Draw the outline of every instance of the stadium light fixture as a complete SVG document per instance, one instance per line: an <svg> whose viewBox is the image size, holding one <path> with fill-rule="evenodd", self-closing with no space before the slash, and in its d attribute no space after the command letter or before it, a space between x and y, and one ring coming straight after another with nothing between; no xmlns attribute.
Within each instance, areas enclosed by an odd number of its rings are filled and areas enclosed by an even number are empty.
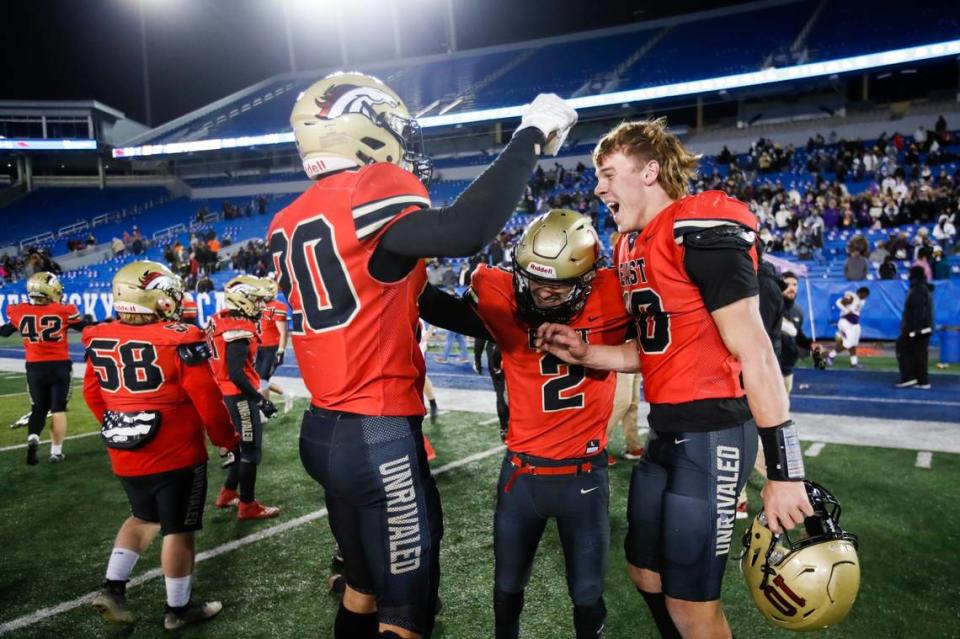
<svg viewBox="0 0 960 639"><path fill-rule="evenodd" d="M780 68L771 68L745 73L569 99L568 103L576 109L585 109L641 102L784 82L828 76L938 58L960 54L960 40L949 41ZM134 157L173 154L272 144L292 143L294 139L292 131L253 136L117 148L113 150L113 157ZM525 104L506 107L424 117L418 121L423 129L516 118L520 116Z"/></svg>

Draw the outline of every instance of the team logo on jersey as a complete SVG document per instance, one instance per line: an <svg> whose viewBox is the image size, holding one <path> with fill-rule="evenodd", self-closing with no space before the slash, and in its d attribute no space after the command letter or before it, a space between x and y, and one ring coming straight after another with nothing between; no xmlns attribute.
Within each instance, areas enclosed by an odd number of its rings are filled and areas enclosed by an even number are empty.
<svg viewBox="0 0 960 639"><path fill-rule="evenodd" d="M376 121L377 114L373 107L380 104L386 104L392 108L397 108L400 104L395 98L378 88L374 87L344 84L331 86L324 95L315 101L319 111L316 116L319 119L333 119L346 114L356 113L364 115L372 120Z"/></svg>

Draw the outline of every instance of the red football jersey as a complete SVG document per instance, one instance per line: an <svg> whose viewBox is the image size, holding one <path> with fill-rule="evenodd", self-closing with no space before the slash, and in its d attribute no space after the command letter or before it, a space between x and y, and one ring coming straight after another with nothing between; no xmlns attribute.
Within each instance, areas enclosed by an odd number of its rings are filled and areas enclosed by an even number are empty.
<svg viewBox="0 0 960 639"><path fill-rule="evenodd" d="M399 218L430 205L426 190L413 174L389 163L378 163L324 177L274 218L267 236L279 282L292 311L291 338L302 376L312 398L312 404L320 408L369 415L399 416L424 414L421 396L425 367L415 334L418 318L417 300L426 280L424 264L420 260L409 274L393 284L379 281L368 272L368 263L384 231Z"/></svg>
<svg viewBox="0 0 960 639"><path fill-rule="evenodd" d="M245 376L254 388L259 388L259 377L254 367L256 352L260 344L256 323L251 319L236 315L231 310L223 309L211 317L206 329L208 342L211 349L211 357L210 362L217 382L224 396L241 395L241 390L230 380L226 356L227 343L241 339L249 341L247 357L243 370Z"/></svg>
<svg viewBox="0 0 960 639"><path fill-rule="evenodd" d="M519 319L511 272L481 264L472 275L471 288L476 310L501 349L510 406L509 424L506 443L509 450L552 459L578 458L598 453L607 445L606 429L612 409L616 385L616 373L568 365L551 355L538 352L532 345L536 327L528 325ZM615 345L622 344L631 319L625 310L614 269L599 269L583 309L569 324L591 343Z"/></svg>
<svg viewBox="0 0 960 639"><path fill-rule="evenodd" d="M181 355L180 349L205 344L205 336L198 327L172 322L159 322L143 325L131 325L113 321L85 328L82 338L88 357L83 389L85 401L99 423L103 423L106 410L134 414L150 411L160 412L160 426L155 436L138 448L127 450L108 448L114 472L122 476L147 475L186 467L206 461L207 454L203 436L205 428L215 446L233 447L236 435L209 366L202 360L189 365Z"/></svg>
<svg viewBox="0 0 960 639"><path fill-rule="evenodd" d="M26 362L57 361L69 360L67 333L68 327L82 322L82 318L75 304L52 303L37 305L29 303L20 303L8 307L9 322L22 334Z"/></svg>
<svg viewBox="0 0 960 639"><path fill-rule="evenodd" d="M260 345L263 347L276 347L280 345L281 335L278 325L279 322L286 323L288 316L288 310L285 303L275 299L268 303L260 318L257 323L258 329L260 336Z"/></svg>
<svg viewBox="0 0 960 639"><path fill-rule="evenodd" d="M685 271L682 237L685 233L721 225L738 224L756 232L757 220L745 204L719 191L710 191L681 198L661 212L641 232L622 235L618 242L615 258L625 301L636 322L645 398L652 404L677 404L706 399L740 398L745 394L740 381L740 364L727 349L697 287ZM750 251L755 270L757 265L756 249Z"/></svg>
<svg viewBox="0 0 960 639"><path fill-rule="evenodd" d="M181 305L182 314L181 315L182 319L185 323L196 324L198 317L198 307L196 301L185 295Z"/></svg>

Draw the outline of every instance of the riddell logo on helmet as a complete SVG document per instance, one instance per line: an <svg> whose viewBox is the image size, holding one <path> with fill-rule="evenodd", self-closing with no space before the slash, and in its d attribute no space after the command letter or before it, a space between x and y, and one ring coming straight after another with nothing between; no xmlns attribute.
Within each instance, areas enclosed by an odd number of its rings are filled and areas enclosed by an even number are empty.
<svg viewBox="0 0 960 639"><path fill-rule="evenodd" d="M528 266L526 267L529 272L544 276L555 278L556 276L556 269L551 266L544 265L534 262L530 262Z"/></svg>

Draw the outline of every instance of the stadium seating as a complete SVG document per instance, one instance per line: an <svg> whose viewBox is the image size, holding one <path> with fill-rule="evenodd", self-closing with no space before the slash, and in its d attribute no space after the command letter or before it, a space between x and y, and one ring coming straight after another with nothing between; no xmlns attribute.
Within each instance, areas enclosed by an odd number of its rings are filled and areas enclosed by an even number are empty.
<svg viewBox="0 0 960 639"><path fill-rule="evenodd" d="M757 70L780 61L775 54L790 51L791 62L822 60L878 50L907 46L958 37L960 20L950 1L932 0L911 8L910 19L903 19L902 6L893 0L879 0L867 9L854 2L829 2L818 12L818 1L799 0L772 5L747 6L670 21L639 25L633 30L602 35L588 34L560 41L531 42L523 46L502 47L385 64L359 65L359 69L381 78L398 92L415 115L438 100L439 107L450 106L455 98L461 99L451 112L518 104L532 99L539 91L553 91L565 97L636 88ZM297 95L326 71L319 71L274 77L132 140L134 144L163 143L275 133L289 130L288 115Z"/></svg>

